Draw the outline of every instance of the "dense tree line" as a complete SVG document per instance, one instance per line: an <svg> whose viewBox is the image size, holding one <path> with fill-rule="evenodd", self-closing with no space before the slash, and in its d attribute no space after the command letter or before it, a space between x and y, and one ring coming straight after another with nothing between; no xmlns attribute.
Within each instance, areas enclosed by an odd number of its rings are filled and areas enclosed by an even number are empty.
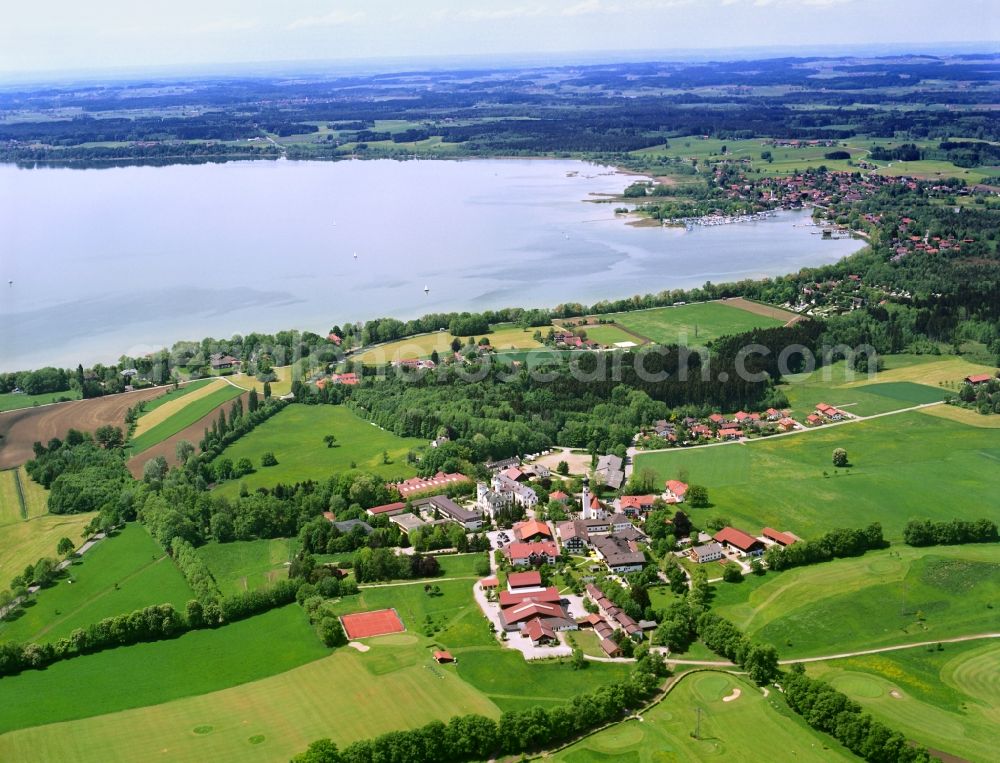
<svg viewBox="0 0 1000 763"><path fill-rule="evenodd" d="M221 596L221 592L211 571L190 543L182 537L174 537L169 547L174 561L177 566L194 592L197 599L202 605L217 603Z"/></svg>
<svg viewBox="0 0 1000 763"><path fill-rule="evenodd" d="M55 392L66 391L70 389L70 377L66 370L52 367L45 367L33 371L11 372L0 374L0 393L8 393L18 389L29 395L34 395Z"/></svg>
<svg viewBox="0 0 1000 763"><path fill-rule="evenodd" d="M795 666L782 678L782 686L787 703L794 711L803 717L810 726L832 736L857 755L870 763L929 763L932 759L925 748L914 745L902 735L863 712L861 706L828 684L808 677L800 664Z"/></svg>
<svg viewBox="0 0 1000 763"><path fill-rule="evenodd" d="M750 678L759 685L764 685L774 680L778 674L778 652L772 645L756 643L747 637L732 623L710 612L705 612L697 619L697 635L708 648L732 661L746 670Z"/></svg>
<svg viewBox="0 0 1000 763"><path fill-rule="evenodd" d="M446 724L436 721L414 730L385 733L375 738L357 741L340 750L328 739L317 741L294 759L295 763L442 763L491 759L500 755L515 755L561 743L591 729L623 717L631 710L637 707L655 691L666 671L662 658L647 653L627 679L575 697L565 705L549 709L538 707L504 712L499 721L477 715L456 716Z"/></svg>
<svg viewBox="0 0 1000 763"><path fill-rule="evenodd" d="M827 561L831 559L863 555L866 551L884 548L889 545L884 538L881 523L873 523L863 529L840 528L829 531L819 538L812 540L801 540L785 547L775 544L770 546L765 553L764 558L769 568L775 571Z"/></svg>
<svg viewBox="0 0 1000 763"><path fill-rule="evenodd" d="M119 448L101 448L91 435L70 429L64 441L54 438L46 446L37 441L33 446L35 457L26 464L26 471L36 482L49 489L48 508L51 513L58 514L97 511L114 505L121 494L132 481Z"/></svg>
<svg viewBox="0 0 1000 763"><path fill-rule="evenodd" d="M908 545L918 547L938 545L954 545L970 543L990 543L1000 541L996 522L987 518L969 521L956 519L939 521L925 520L910 520L904 530L904 542Z"/></svg>
<svg viewBox="0 0 1000 763"><path fill-rule="evenodd" d="M437 576L440 572L440 566L436 557L419 554L396 554L394 550L385 548L362 548L353 557L353 569L356 580L361 583Z"/></svg>

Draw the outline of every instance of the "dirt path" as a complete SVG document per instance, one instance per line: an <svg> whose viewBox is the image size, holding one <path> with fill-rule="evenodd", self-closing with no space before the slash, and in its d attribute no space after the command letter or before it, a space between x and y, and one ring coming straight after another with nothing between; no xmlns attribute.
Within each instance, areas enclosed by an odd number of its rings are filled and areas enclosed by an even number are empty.
<svg viewBox="0 0 1000 763"><path fill-rule="evenodd" d="M779 664L784 665L800 663L806 663L849 658L854 657L937 645L947 643L959 643L968 641L1000 638L1000 633L986 633L940 639L877 648L823 656L785 660L780 660Z"/></svg>
<svg viewBox="0 0 1000 763"><path fill-rule="evenodd" d="M34 456L32 446L35 441L46 443L53 438L64 438L71 428L90 433L102 425L110 425L124 428L124 418L128 409L140 402L158 397L166 391L167 387L154 387L146 389L89 399L21 409L0 413L0 469L13 468L26 462Z"/></svg>

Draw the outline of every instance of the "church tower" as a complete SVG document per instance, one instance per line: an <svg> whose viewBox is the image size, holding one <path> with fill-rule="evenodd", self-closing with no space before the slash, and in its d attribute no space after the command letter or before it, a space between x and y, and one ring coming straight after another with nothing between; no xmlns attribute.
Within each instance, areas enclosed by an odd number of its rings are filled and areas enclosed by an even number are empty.
<svg viewBox="0 0 1000 763"><path fill-rule="evenodd" d="M592 516L591 503L591 498L589 490L589 478L585 476L582 481L582 496L581 501L582 507L581 518L585 520L595 518Z"/></svg>

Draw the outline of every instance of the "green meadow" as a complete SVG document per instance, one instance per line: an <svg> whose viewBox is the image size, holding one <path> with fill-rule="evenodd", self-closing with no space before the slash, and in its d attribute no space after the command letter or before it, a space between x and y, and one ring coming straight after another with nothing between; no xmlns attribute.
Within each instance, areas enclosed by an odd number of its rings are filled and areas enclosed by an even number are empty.
<svg viewBox="0 0 1000 763"><path fill-rule="evenodd" d="M183 407L176 413L134 438L130 443L131 455L136 455L176 434L210 413L218 407L242 394L242 390L229 384L222 388Z"/></svg>
<svg viewBox="0 0 1000 763"><path fill-rule="evenodd" d="M80 399L80 393L76 390L68 390L59 392L31 395L19 393L0 393L0 412L56 403Z"/></svg>
<svg viewBox="0 0 1000 763"><path fill-rule="evenodd" d="M875 717L931 749L978 763L996 760L996 731L1000 724L1000 644L993 640L945 644L940 651L931 647L810 664L806 672L826 681L855 700Z"/></svg>
<svg viewBox="0 0 1000 763"><path fill-rule="evenodd" d="M630 719L588 737L550 757L566 763L657 763L661 761L703 761L713 759L754 763L761 760L842 761L858 760L830 737L813 730L785 704L779 692L772 690L766 698L759 688L738 676L714 671L700 671L684 676L666 698L642 715L642 720ZM723 698L733 696L738 689L739 697L727 701ZM700 736L693 737L697 727Z"/></svg>
<svg viewBox="0 0 1000 763"><path fill-rule="evenodd" d="M196 552L210 569L221 590L225 594L269 587L273 583L288 576L287 563L291 561L298 548L297 539L279 538L225 543L211 542L197 548Z"/></svg>
<svg viewBox="0 0 1000 763"><path fill-rule="evenodd" d="M256 468L255 472L222 484L216 491L224 495L236 495L243 483L251 490L280 482L289 483L311 479L324 479L332 474L356 468L375 472L387 478L408 477L415 475L415 469L406 462L406 455L412 449L426 445L425 441L414 438L401 438L362 419L343 406L291 404L229 447L220 456L232 459L234 463L245 457L250 459ZM267 451L274 452L279 465L271 467L260 467L261 454ZM337 447L328 448L323 441L327 433L337 436ZM388 452L390 463L383 463L383 452Z"/></svg>
<svg viewBox="0 0 1000 763"><path fill-rule="evenodd" d="M660 344L674 344L703 345L721 336L736 334L757 328L782 326L784 321L762 315L758 315L720 302L707 302L611 314L603 317L613 320L626 329Z"/></svg>
<svg viewBox="0 0 1000 763"><path fill-rule="evenodd" d="M739 444L642 454L636 457L636 469L652 468L661 480L686 476L687 481L707 487L713 508L691 510L696 524L720 514L748 532L758 532L763 525L810 538L836 527L860 527L879 520L888 538L900 538L906 521L915 517L938 519L973 519L988 515L1000 485L1000 430L977 428L915 411L803 433ZM851 467L837 470L832 465L832 451L839 447L847 449Z"/></svg>
<svg viewBox="0 0 1000 763"><path fill-rule="evenodd" d="M119 763L160 758L181 763L228 762L270 763L291 758L318 738L330 737L341 746L362 738L468 713L499 717L498 707L458 676L455 665L437 666L431 656L434 644L410 632L365 640L371 650L362 654L346 646L330 654L313 634L296 604L213 631L204 631L150 646L164 651L141 651L132 663L115 658L73 675L61 672L49 677L42 692L40 683L3 696L0 728L26 727L37 720L44 702L46 719L108 713L85 719L21 730L0 736L0 760L71 760L83 763ZM74 687L78 681L93 677L95 689ZM109 706L141 706L115 713ZM24 697L22 707L9 706ZM169 701L171 694L186 698Z"/></svg>
<svg viewBox="0 0 1000 763"><path fill-rule="evenodd" d="M631 342L638 345L643 341L616 325L607 324L582 327L586 332L588 338L602 345L612 345L624 342Z"/></svg>
<svg viewBox="0 0 1000 763"><path fill-rule="evenodd" d="M751 636L775 645L785 659L831 654L996 631L1000 601L1000 544L976 544L916 549L901 545L855 557L767 574L762 577L749 576L740 584L716 584L712 610L736 623Z"/></svg>
<svg viewBox="0 0 1000 763"><path fill-rule="evenodd" d="M81 557L75 559L68 569L49 587L40 590L24 608L14 615L14 619L0 622L0 639L22 641L53 641L69 635L74 629L86 626L107 617L123 614L151 605L169 603L181 610L194 595L178 569L141 525L129 524L118 534L100 541ZM55 557L54 543L49 555Z"/></svg>
<svg viewBox="0 0 1000 763"><path fill-rule="evenodd" d="M317 638L300 607L294 604L216 629L193 631L173 639L113 649L58 662L41 671L30 670L0 680L0 733L36 725L43 717L47 723L97 716L219 690L274 675L322 657L330 653ZM0 751L0 759L19 759L6 756Z"/></svg>

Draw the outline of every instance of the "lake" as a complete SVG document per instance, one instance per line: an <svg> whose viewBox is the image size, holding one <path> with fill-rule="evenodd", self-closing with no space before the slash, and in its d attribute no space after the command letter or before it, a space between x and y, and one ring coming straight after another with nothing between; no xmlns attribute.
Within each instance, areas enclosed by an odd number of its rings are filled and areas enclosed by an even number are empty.
<svg viewBox="0 0 1000 763"><path fill-rule="evenodd" d="M114 361L122 354L139 355L184 339L296 328L324 333L335 323L389 316L405 319L429 312L584 302L796 271L802 267L834 262L864 245L856 240L820 240L806 212L786 212L764 221L685 230L630 226L614 216L613 205L589 203L601 194L618 193L634 179L605 167L569 160L379 161L324 162L267 161L149 167L19 169L11 164L0 167L0 370Z"/></svg>

